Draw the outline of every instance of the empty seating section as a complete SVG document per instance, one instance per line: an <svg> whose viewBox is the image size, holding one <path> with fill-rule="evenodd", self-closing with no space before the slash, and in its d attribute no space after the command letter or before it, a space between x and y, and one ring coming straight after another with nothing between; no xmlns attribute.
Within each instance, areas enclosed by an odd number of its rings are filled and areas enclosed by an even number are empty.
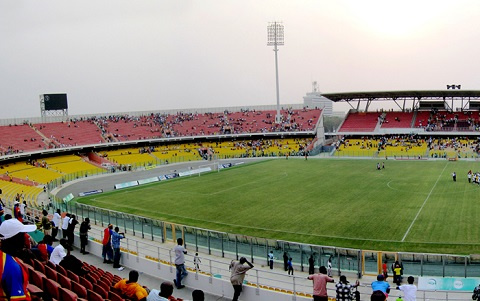
<svg viewBox="0 0 480 301"><path fill-rule="evenodd" d="M381 128L411 128L414 114L413 112L387 112L383 122Z"/></svg>
<svg viewBox="0 0 480 301"><path fill-rule="evenodd" d="M54 142L57 147L61 147L81 145L104 143L100 129L93 121L69 121L67 122L46 123L34 124L35 128L43 134L47 138Z"/></svg>
<svg viewBox="0 0 480 301"><path fill-rule="evenodd" d="M45 184L61 176L61 174L53 170L45 168L39 167L35 167L30 165L26 165L24 161L24 163L26 168L21 170L10 172L9 175L18 178L25 179L28 177L29 180L39 183Z"/></svg>
<svg viewBox="0 0 480 301"><path fill-rule="evenodd" d="M159 159L164 161L167 160L170 162L179 161L190 161L201 160L202 158L198 150L199 146L193 143L188 143L184 144L180 144L160 146L155 148L151 154ZM181 158L181 160L172 160L172 158Z"/></svg>
<svg viewBox="0 0 480 301"><path fill-rule="evenodd" d="M350 113L344 122L339 131L342 132L372 132L375 128L378 122L378 119L381 113L372 113L358 112L356 113Z"/></svg>
<svg viewBox="0 0 480 301"><path fill-rule="evenodd" d="M156 158L148 153L141 154L138 148L129 148L127 149L123 149L119 150L102 152L102 155L112 162L119 164L132 164L141 165L156 164Z"/></svg>
<svg viewBox="0 0 480 301"><path fill-rule="evenodd" d="M0 155L7 155L16 153L20 152L24 152L37 150L41 150L47 148L47 144L45 144L42 137L33 129L27 124L22 125L0 126Z"/></svg>
<svg viewBox="0 0 480 301"><path fill-rule="evenodd" d="M83 159L77 156L73 155L68 155L52 158L48 158L44 160L48 165L48 170L54 170L60 173L67 174L77 173L80 172L90 174L97 174L103 172L103 169L97 167L87 162L83 161Z"/></svg>

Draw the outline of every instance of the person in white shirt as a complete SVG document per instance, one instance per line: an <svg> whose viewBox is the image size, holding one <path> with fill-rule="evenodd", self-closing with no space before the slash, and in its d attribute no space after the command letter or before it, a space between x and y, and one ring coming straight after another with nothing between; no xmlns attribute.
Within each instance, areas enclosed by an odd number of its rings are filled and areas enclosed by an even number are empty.
<svg viewBox="0 0 480 301"><path fill-rule="evenodd" d="M399 286L398 285L397 289L403 291L404 295L404 300L407 301L416 301L416 296L417 288L414 284L414 278L413 276L409 276L407 279L408 284Z"/></svg>
<svg viewBox="0 0 480 301"><path fill-rule="evenodd" d="M60 244L55 247L50 256L50 261L55 264L60 264L60 263L63 259L63 258L69 254L69 250L67 240L62 238L61 240L60 238Z"/></svg>
<svg viewBox="0 0 480 301"><path fill-rule="evenodd" d="M57 237L59 227L63 225L61 225L61 220L60 209L57 209L53 216L52 221L54 225L53 229L52 230L52 236L54 241L59 241L56 239L56 235Z"/></svg>
<svg viewBox="0 0 480 301"><path fill-rule="evenodd" d="M69 221L70 219L70 215L68 212L64 218L63 217L62 230L62 236L63 238L67 238Z"/></svg>
<svg viewBox="0 0 480 301"><path fill-rule="evenodd" d="M185 286L181 284L181 283L184 277L186 277L188 274L185 267L185 259L184 255L188 253L187 252L183 246L183 239L178 237L177 241L177 245L174 249L175 255L176 277L174 281L175 285L179 290Z"/></svg>
<svg viewBox="0 0 480 301"><path fill-rule="evenodd" d="M146 301L166 301L170 300L168 299L173 293L173 284L170 282L163 282L160 287L160 291L156 289L152 289L147 297Z"/></svg>
<svg viewBox="0 0 480 301"><path fill-rule="evenodd" d="M20 204L20 214L21 212L22 216L25 216L25 212L26 214L25 210L27 206L26 201L22 201L24 202Z"/></svg>

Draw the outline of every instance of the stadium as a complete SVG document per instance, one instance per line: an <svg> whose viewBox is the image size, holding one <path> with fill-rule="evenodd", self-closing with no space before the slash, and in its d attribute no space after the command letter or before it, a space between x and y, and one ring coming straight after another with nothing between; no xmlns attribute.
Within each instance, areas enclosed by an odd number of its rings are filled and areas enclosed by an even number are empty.
<svg viewBox="0 0 480 301"><path fill-rule="evenodd" d="M77 116L49 116L16 124L7 119L0 128L2 140L2 199L10 209L15 200L27 201L27 215L34 219L52 200L52 208L75 213L79 219L88 217L100 228L112 222L126 232L160 244L164 248L180 237L198 252L222 258L250 257L253 262L265 262L265 255L270 248L278 259L286 251L300 271L307 268L309 255L313 255L319 267L332 259L335 271L366 277L377 274L383 262L399 260L409 272L422 277L478 277L478 230L475 226L478 188L477 169L478 150L477 131L479 120L477 103L480 91L440 91L371 92L318 95L330 101L355 101L359 103L384 99L409 101L414 104L406 110L370 112L356 108L349 111L334 131L325 132L326 106L310 108L306 105L289 105L281 109L282 123L275 123L275 106L223 108L169 112L140 112ZM265 275L264 282L247 284L267 291L308 298L308 288L292 288L287 284L272 284ZM145 260L169 265L164 249L153 252L145 250L137 246L127 246L124 250ZM452 111L445 99L464 104L461 111ZM203 275L221 278L222 272ZM458 173L458 181L452 181L452 172ZM472 171L472 178L467 180L467 171ZM95 243L102 238L92 235Z"/></svg>
<svg viewBox="0 0 480 301"><path fill-rule="evenodd" d="M0 283L0 291L10 300L39 300L86 301L217 300L273 300L372 300L376 286L390 285L389 300L480 300L480 232L478 224L480 182L480 91L476 82L479 46L475 27L477 2L466 0L456 3L437 1L390 3L383 1L207 1L84 1L80 4L51 0L40 3L27 0L0 4L1 61L0 160ZM319 288L325 273L335 281ZM199 289L206 295L197 300Z"/></svg>

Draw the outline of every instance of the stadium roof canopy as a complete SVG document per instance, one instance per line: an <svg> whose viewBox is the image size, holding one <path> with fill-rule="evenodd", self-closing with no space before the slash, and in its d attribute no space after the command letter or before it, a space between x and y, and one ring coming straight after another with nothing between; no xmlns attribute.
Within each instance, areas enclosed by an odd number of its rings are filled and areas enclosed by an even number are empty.
<svg viewBox="0 0 480 301"><path fill-rule="evenodd" d="M362 102L367 102L366 107L366 112L369 106L372 101L394 101L403 111L405 108L405 102L409 101L413 103L413 108L418 108L419 101L441 101L445 103L447 108L451 106L445 102L448 100L452 100L452 104L451 108L453 108L453 100L461 100L462 104L462 109L466 108L470 101L480 101L480 90L433 90L427 91L389 91L367 92L326 93L321 95L335 102L340 102L344 101L348 103L353 107L349 102L358 102L358 106ZM403 107L397 102L403 100Z"/></svg>

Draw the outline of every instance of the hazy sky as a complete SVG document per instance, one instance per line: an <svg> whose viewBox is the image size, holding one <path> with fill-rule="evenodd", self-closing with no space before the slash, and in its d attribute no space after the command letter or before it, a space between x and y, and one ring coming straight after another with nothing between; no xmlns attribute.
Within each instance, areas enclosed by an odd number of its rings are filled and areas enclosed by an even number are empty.
<svg viewBox="0 0 480 301"><path fill-rule="evenodd" d="M55 0L0 0L0 118L40 117L39 95L45 93L66 92L68 97L70 115L109 112L276 104L274 53L266 44L268 21L283 21L285 28L285 44L279 51L280 103L301 103L306 92L311 91L311 81L317 81L322 92L343 92L397 90L444 90L446 84L462 84L462 89L480 90L480 0L439 1L337 0L288 1L208 0L189 1L181 0L127 0L87 0L77 1Z"/></svg>

